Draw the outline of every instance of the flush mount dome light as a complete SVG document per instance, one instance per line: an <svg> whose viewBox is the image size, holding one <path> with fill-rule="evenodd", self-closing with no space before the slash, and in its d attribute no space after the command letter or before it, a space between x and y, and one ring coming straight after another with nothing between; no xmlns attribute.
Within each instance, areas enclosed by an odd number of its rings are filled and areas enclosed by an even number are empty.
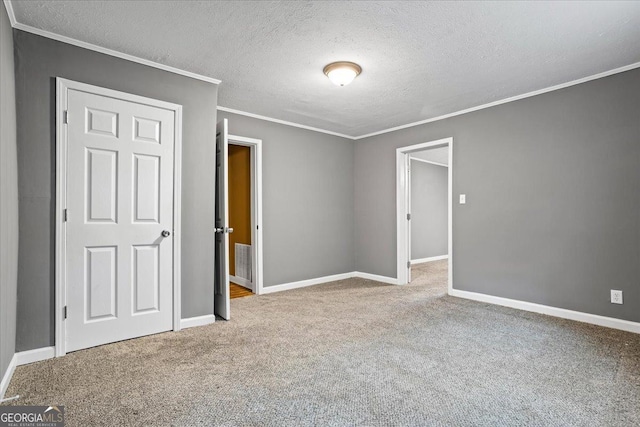
<svg viewBox="0 0 640 427"><path fill-rule="evenodd" d="M329 78L331 82L338 86L344 86L349 84L362 72L362 68L357 63L341 61L332 63L325 66L323 72Z"/></svg>

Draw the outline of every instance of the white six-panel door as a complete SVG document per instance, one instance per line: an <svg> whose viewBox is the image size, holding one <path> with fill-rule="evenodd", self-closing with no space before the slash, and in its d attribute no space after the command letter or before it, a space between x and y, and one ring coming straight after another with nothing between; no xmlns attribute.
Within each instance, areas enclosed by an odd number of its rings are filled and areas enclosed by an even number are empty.
<svg viewBox="0 0 640 427"><path fill-rule="evenodd" d="M65 225L66 294L67 318L65 322L66 352L169 330L173 328L173 238L175 111L78 90L68 89L68 98L66 202L67 218Z"/></svg>

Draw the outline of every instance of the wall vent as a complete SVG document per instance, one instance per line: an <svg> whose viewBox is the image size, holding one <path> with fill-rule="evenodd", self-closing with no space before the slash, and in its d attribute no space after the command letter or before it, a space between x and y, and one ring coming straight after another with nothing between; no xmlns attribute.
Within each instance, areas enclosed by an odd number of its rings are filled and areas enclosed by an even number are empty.
<svg viewBox="0 0 640 427"><path fill-rule="evenodd" d="M235 276L245 279L251 282L252 280L252 269L251 250L252 246L250 245L235 243Z"/></svg>

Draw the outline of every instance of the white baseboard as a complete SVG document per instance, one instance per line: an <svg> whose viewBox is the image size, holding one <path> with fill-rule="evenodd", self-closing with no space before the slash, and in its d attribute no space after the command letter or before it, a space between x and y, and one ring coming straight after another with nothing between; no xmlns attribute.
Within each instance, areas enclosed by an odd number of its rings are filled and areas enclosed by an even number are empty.
<svg viewBox="0 0 640 427"><path fill-rule="evenodd" d="M441 256L436 256L418 259L411 260L411 265L414 265L424 263L441 260L448 259L449 255L439 255Z"/></svg>
<svg viewBox="0 0 640 427"><path fill-rule="evenodd" d="M349 272L351 273L346 273L327 276L311 279L277 285L264 287L262 289L262 294L266 294L288 290L300 288L335 281L347 279L354 277L354 272Z"/></svg>
<svg viewBox="0 0 640 427"><path fill-rule="evenodd" d="M42 348L19 352L14 354L0 384L0 399L3 399L6 391L16 367L44 360L50 359L55 357L55 347L46 347Z"/></svg>
<svg viewBox="0 0 640 427"><path fill-rule="evenodd" d="M15 354L17 366L19 366L37 362L40 361L50 359L55 357L55 347L46 347L25 351L19 352Z"/></svg>
<svg viewBox="0 0 640 427"><path fill-rule="evenodd" d="M244 287L250 290L253 290L253 286L252 282L246 279L239 277L230 275L229 278L230 282L232 282L239 285Z"/></svg>
<svg viewBox="0 0 640 427"><path fill-rule="evenodd" d="M211 314L183 319L180 320L180 328L183 329L194 327L207 325L215 322L215 315Z"/></svg>
<svg viewBox="0 0 640 427"><path fill-rule="evenodd" d="M354 272L353 277L361 278L380 282L395 285L399 284L398 283L398 279L385 276L377 275L368 273L360 272Z"/></svg>
<svg viewBox="0 0 640 427"><path fill-rule="evenodd" d="M4 374L0 383L0 399L4 399L5 393L8 387L11 380L13 374L17 365L16 359L16 354L14 354L5 373Z"/></svg>
<svg viewBox="0 0 640 427"><path fill-rule="evenodd" d="M518 309L557 317L601 326L640 334L640 323L614 318L597 315L549 306L533 303L510 299L483 294L472 292L453 289L449 292L451 296L463 298Z"/></svg>

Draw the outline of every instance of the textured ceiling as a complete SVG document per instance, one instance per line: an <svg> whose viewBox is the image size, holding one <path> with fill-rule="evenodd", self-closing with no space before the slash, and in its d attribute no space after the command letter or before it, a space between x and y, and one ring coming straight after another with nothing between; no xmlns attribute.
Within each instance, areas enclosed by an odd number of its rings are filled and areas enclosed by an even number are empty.
<svg viewBox="0 0 640 427"><path fill-rule="evenodd" d="M391 2L304 2L90 1L11 1L19 23L221 80L219 105L354 136L431 118L585 77L640 61L640 2ZM357 61L364 71L349 87L335 87L321 72L326 63L338 60Z"/></svg>

